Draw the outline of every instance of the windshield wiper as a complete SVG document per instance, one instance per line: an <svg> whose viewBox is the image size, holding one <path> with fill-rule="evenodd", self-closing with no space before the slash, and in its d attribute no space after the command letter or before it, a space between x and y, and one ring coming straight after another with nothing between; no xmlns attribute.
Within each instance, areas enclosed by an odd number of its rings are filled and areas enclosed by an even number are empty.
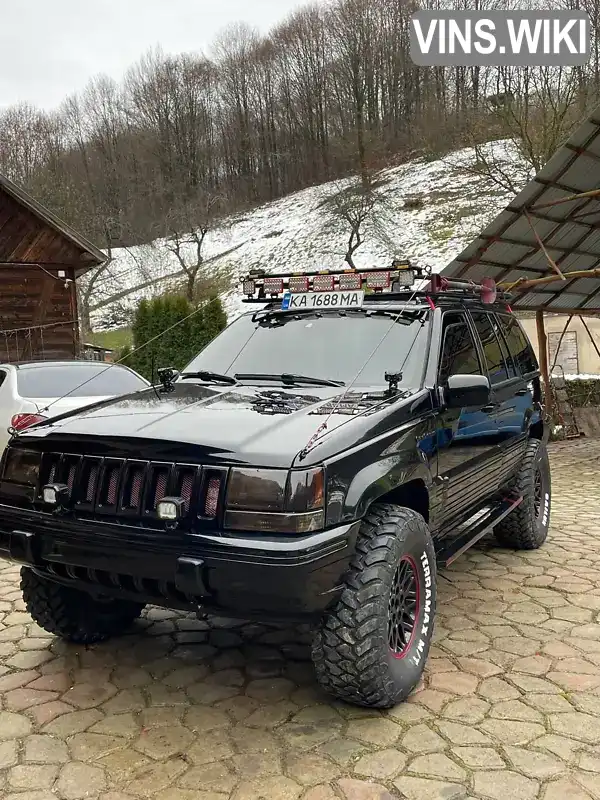
<svg viewBox="0 0 600 800"><path fill-rule="evenodd" d="M206 382L211 382L220 383L228 385L236 385L237 381L234 377L210 371L199 371L197 372L183 373L180 377L183 379L197 379Z"/></svg>
<svg viewBox="0 0 600 800"><path fill-rule="evenodd" d="M286 385L293 385L303 383L310 385L340 387L345 386L344 381L338 381L285 373L281 374L241 373L235 375L236 380L258 380L279 381Z"/></svg>

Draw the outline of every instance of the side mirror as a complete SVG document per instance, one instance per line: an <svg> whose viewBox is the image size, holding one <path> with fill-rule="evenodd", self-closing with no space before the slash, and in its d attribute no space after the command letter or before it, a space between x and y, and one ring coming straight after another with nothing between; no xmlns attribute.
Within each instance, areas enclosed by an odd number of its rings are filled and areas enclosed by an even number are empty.
<svg viewBox="0 0 600 800"><path fill-rule="evenodd" d="M449 377L444 390L445 403L448 408L457 409L465 407L482 407L488 405L491 400L491 389L489 380L486 376L475 374L457 374Z"/></svg>

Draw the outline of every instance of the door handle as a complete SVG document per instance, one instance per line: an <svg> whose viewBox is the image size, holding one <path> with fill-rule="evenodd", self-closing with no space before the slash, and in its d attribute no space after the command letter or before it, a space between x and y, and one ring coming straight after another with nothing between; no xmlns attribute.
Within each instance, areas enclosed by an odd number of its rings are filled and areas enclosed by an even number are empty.
<svg viewBox="0 0 600 800"><path fill-rule="evenodd" d="M528 394L530 392L526 389L523 389L516 392L516 396L524 396Z"/></svg>
<svg viewBox="0 0 600 800"><path fill-rule="evenodd" d="M499 404L497 403L493 403L482 408L481 411L485 413L490 413L498 408Z"/></svg>

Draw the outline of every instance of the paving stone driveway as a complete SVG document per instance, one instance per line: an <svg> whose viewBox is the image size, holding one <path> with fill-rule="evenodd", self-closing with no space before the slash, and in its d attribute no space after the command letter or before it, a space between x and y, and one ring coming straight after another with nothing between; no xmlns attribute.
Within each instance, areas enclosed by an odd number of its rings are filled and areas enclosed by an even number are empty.
<svg viewBox="0 0 600 800"><path fill-rule="evenodd" d="M164 610L149 609L133 633L111 643L86 649L64 644L39 629L22 609L16 568L8 566L0 572L0 794L4 800L129 800L152 797L161 800L394 800L453 800L457 798L584 800L600 797L600 489L598 482L600 442L582 441L552 446L554 501L550 542L540 552L517 554L496 548L490 539L441 575L437 632L424 683L408 702L388 713L367 712L330 701L315 688L305 631L213 620L210 624Z"/></svg>

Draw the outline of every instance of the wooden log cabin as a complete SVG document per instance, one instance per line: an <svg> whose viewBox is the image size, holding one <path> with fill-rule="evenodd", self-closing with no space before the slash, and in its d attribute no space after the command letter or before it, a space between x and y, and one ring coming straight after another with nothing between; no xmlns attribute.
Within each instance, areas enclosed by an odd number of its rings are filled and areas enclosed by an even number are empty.
<svg viewBox="0 0 600 800"><path fill-rule="evenodd" d="M86 272L103 264L106 260L105 254L59 219L11 181L0 175L0 362L73 359L82 357L77 306L76 279Z"/></svg>

